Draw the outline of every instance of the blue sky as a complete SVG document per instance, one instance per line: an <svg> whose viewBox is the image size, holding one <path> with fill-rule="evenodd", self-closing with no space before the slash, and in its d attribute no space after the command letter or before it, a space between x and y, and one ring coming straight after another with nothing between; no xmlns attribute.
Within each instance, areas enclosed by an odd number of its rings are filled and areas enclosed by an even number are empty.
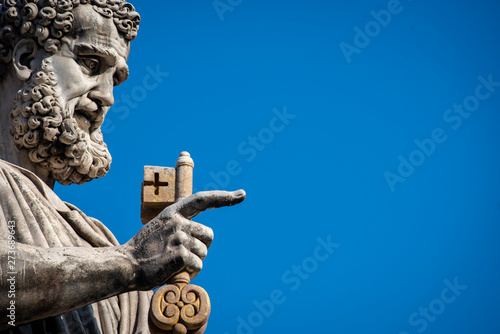
<svg viewBox="0 0 500 334"><path fill-rule="evenodd" d="M143 165L173 166L180 151L189 150L195 161L195 189L247 190L247 200L238 206L205 212L195 219L215 229L215 239L204 268L194 283L205 287L212 299L212 315L206 333L349 333L500 333L499 303L500 163L499 155L500 93L500 5L495 1L431 1L427 0L375 1L279 0L163 1L135 1L143 21L129 60L131 78L115 90L116 101L102 129L114 160L108 176L83 186L56 186L57 194L108 225L122 243L128 241L140 228L140 188Z"/></svg>

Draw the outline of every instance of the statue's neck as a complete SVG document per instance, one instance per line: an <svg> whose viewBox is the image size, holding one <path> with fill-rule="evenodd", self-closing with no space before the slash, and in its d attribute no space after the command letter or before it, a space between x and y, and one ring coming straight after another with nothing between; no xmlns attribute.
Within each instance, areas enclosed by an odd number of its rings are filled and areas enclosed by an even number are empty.
<svg viewBox="0 0 500 334"><path fill-rule="evenodd" d="M19 150L15 145L11 134L10 133L11 122L9 118L12 108L14 100L18 91L23 86L23 82L9 72L6 72L0 86L0 159L4 160L29 170L34 173L44 181L49 187L53 188L55 183L55 182L49 175L48 171L35 165L29 158L27 150Z"/></svg>

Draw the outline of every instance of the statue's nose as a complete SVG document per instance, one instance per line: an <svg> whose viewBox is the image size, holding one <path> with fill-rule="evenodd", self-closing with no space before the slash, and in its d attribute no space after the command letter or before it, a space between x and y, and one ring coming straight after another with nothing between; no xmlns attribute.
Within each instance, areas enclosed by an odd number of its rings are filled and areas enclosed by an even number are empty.
<svg viewBox="0 0 500 334"><path fill-rule="evenodd" d="M94 101L95 101L102 107L109 107L113 105L114 103L113 89L113 85L112 82L104 82L95 87L90 93L89 91L88 97Z"/></svg>

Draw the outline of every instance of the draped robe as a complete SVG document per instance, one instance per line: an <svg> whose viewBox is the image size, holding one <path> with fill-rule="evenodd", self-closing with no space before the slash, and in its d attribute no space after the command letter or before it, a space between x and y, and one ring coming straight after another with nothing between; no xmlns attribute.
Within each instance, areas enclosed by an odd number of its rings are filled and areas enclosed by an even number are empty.
<svg viewBox="0 0 500 334"><path fill-rule="evenodd" d="M120 245L112 233L98 220L87 216L75 206L64 202L39 178L31 172L13 164L0 160L0 242L7 242L8 230L8 221L16 221L16 242L24 244L48 248L63 247L106 247ZM12 327L0 334L47 334L51 333L84 334L109 334L150 333L148 326L149 303L153 292L142 292L134 291L115 296L58 316L40 320L24 325Z"/></svg>

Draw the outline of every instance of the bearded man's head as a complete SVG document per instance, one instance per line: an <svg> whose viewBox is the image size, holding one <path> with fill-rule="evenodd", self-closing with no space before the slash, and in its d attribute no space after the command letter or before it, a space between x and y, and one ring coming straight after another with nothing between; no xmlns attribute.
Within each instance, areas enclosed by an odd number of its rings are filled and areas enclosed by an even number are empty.
<svg viewBox="0 0 500 334"><path fill-rule="evenodd" d="M52 178L65 185L76 183L81 184L105 175L110 167L111 157L102 136L100 128L107 112L113 103L113 87L123 82L128 76L127 60L130 42L137 34L140 17L131 4L117 0L0 0L0 80L10 67L25 84L15 99L10 117L12 124L11 133L18 149L27 151L30 160L35 164L50 171Z"/></svg>

